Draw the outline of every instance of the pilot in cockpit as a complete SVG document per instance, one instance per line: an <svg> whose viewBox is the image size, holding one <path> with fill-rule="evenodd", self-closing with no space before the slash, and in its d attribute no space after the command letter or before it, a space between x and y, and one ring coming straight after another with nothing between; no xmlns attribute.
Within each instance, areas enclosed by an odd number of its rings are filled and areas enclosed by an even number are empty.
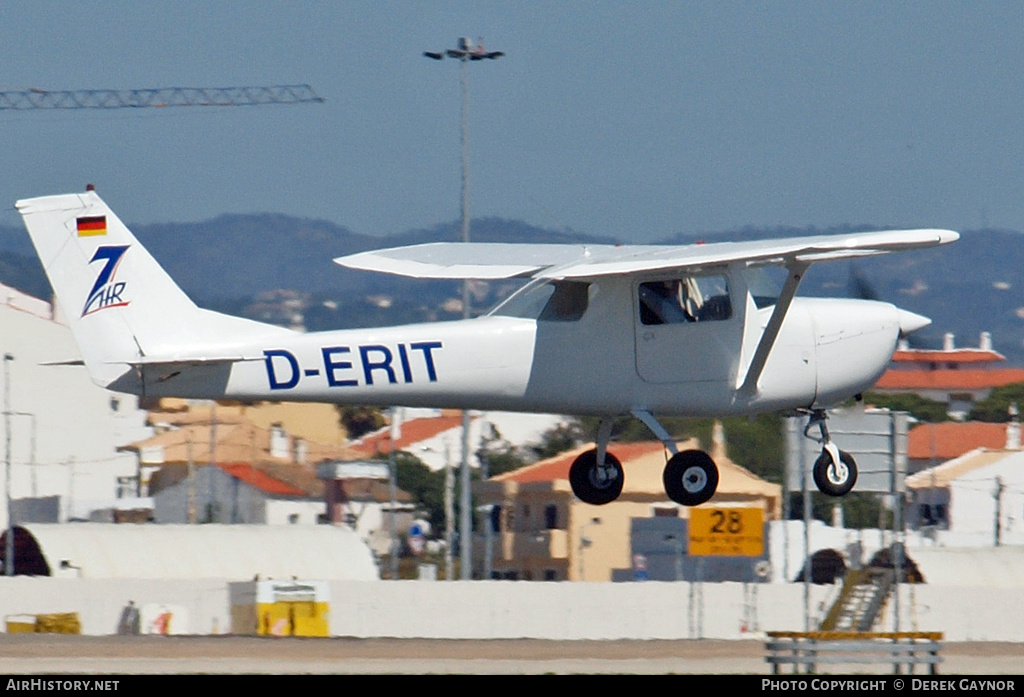
<svg viewBox="0 0 1024 697"><path fill-rule="evenodd" d="M669 324L695 321L683 306L679 280L642 283L639 288L639 297L642 323L646 325Z"/></svg>

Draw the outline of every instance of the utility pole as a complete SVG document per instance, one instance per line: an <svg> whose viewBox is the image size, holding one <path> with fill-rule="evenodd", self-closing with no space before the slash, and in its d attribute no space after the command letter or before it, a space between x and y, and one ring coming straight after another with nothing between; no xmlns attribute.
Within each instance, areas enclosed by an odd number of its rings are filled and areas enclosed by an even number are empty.
<svg viewBox="0 0 1024 697"><path fill-rule="evenodd" d="M388 459L390 508L389 523L389 553L390 576L391 580L399 580L399 555L400 549L397 530L397 517L396 513L397 503L397 475L396 450L400 436L399 411L393 406L390 410Z"/></svg>
<svg viewBox="0 0 1024 697"><path fill-rule="evenodd" d="M1005 486L1001 477L996 477L996 485L994 493L994 546L997 547L1001 546L1001 502L1002 496Z"/></svg>
<svg viewBox="0 0 1024 697"><path fill-rule="evenodd" d="M470 39L463 37L458 40L457 48L439 52L424 52L423 56L436 60L443 60L446 56L460 61L461 107L461 229L463 243L470 241L468 126L469 108L468 61L493 60L503 56L502 52L485 50L481 44L476 44ZM460 577L465 580L471 579L472 563L472 538L471 475L468 464L470 415L466 409L462 412L462 459L460 471ZM468 279L463 282L462 295L463 319L470 318L470 283Z"/></svg>
<svg viewBox="0 0 1024 697"><path fill-rule="evenodd" d="M5 353L3 357L4 373L4 396L3 405L5 436L5 483L7 518L7 527L5 543L4 572L6 576L10 577L14 576L15 564L14 525L12 507L11 484L11 415L10 392L10 362L14 360L13 354Z"/></svg>

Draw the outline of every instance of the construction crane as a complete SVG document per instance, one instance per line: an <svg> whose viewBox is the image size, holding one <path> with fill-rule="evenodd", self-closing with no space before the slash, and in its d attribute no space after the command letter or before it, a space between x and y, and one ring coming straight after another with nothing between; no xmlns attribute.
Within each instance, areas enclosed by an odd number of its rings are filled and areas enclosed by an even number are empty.
<svg viewBox="0 0 1024 697"><path fill-rule="evenodd" d="M268 104L290 104L321 103L325 101L308 85L205 88L186 87L120 90L107 89L55 91L36 89L0 91L0 111L17 111L43 109L105 109L198 106L252 106ZM12 560L10 564L4 564L3 575L12 576L15 570L14 517L8 514L4 559ZM11 505L8 493L7 509L9 514ZM10 464L8 454L7 472L9 478ZM5 355L4 365L6 369L9 356ZM10 439L10 426L6 430Z"/></svg>
<svg viewBox="0 0 1024 697"><path fill-rule="evenodd" d="M107 89L56 91L34 89L10 91L0 91L0 110L154 108L188 106L250 106L270 104L291 104L320 103L324 101L308 84L296 85L206 88L179 87L171 88L117 90Z"/></svg>

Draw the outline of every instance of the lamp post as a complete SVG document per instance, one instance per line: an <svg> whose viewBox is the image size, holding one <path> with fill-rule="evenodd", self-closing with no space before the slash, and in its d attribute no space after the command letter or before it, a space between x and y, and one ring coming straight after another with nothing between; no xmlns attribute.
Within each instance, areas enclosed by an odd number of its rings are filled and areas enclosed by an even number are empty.
<svg viewBox="0 0 1024 697"><path fill-rule="evenodd" d="M3 357L4 373L4 417L5 439L5 484L7 519L7 525L4 564L4 574L9 577L14 575L15 550L14 541L14 525L12 511L11 482L11 419L10 396L10 362L14 360L13 354L5 353Z"/></svg>
<svg viewBox="0 0 1024 697"><path fill-rule="evenodd" d="M389 557L390 567L390 580L399 580L399 544L396 526L397 522L396 510L397 506L397 474L396 451L400 434L399 413L396 407L391 407L390 413L388 460L390 511Z"/></svg>
<svg viewBox="0 0 1024 697"><path fill-rule="evenodd" d="M482 45L476 44L470 39L463 37L457 41L457 48L438 52L424 52L423 56L436 60L443 60L446 56L460 61L461 107L461 224L462 242L470 242L468 123L469 106L468 65L469 61L494 60L504 55L501 51L485 51ZM472 562L471 550L472 518L470 489L471 479L468 461L469 446L468 437L470 421L469 411L464 410L462 416L462 459L460 471L460 577L465 580L471 578ZM470 318L470 287L468 279L463 282L462 294L463 318Z"/></svg>

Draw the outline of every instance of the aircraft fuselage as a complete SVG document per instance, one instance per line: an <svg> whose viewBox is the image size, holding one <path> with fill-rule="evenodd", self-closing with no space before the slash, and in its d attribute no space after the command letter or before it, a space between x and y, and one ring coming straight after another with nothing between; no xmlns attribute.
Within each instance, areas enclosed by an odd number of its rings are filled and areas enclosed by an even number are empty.
<svg viewBox="0 0 1024 697"><path fill-rule="evenodd" d="M771 313L771 307L758 308L739 277L729 276L732 316L717 321L644 325L637 308L638 283L626 278L605 278L591 283L586 311L568 321L491 314L477 319L381 328L278 335L262 344L236 347L251 358L228 366L197 366L169 377L151 369L137 390L151 396L167 395L394 405L606 415L643 410L666 415L701 416L806 408L836 403L871 386L887 366L900 331L898 312L891 304L857 300L796 299L790 308L755 392L739 389L756 344Z"/></svg>

